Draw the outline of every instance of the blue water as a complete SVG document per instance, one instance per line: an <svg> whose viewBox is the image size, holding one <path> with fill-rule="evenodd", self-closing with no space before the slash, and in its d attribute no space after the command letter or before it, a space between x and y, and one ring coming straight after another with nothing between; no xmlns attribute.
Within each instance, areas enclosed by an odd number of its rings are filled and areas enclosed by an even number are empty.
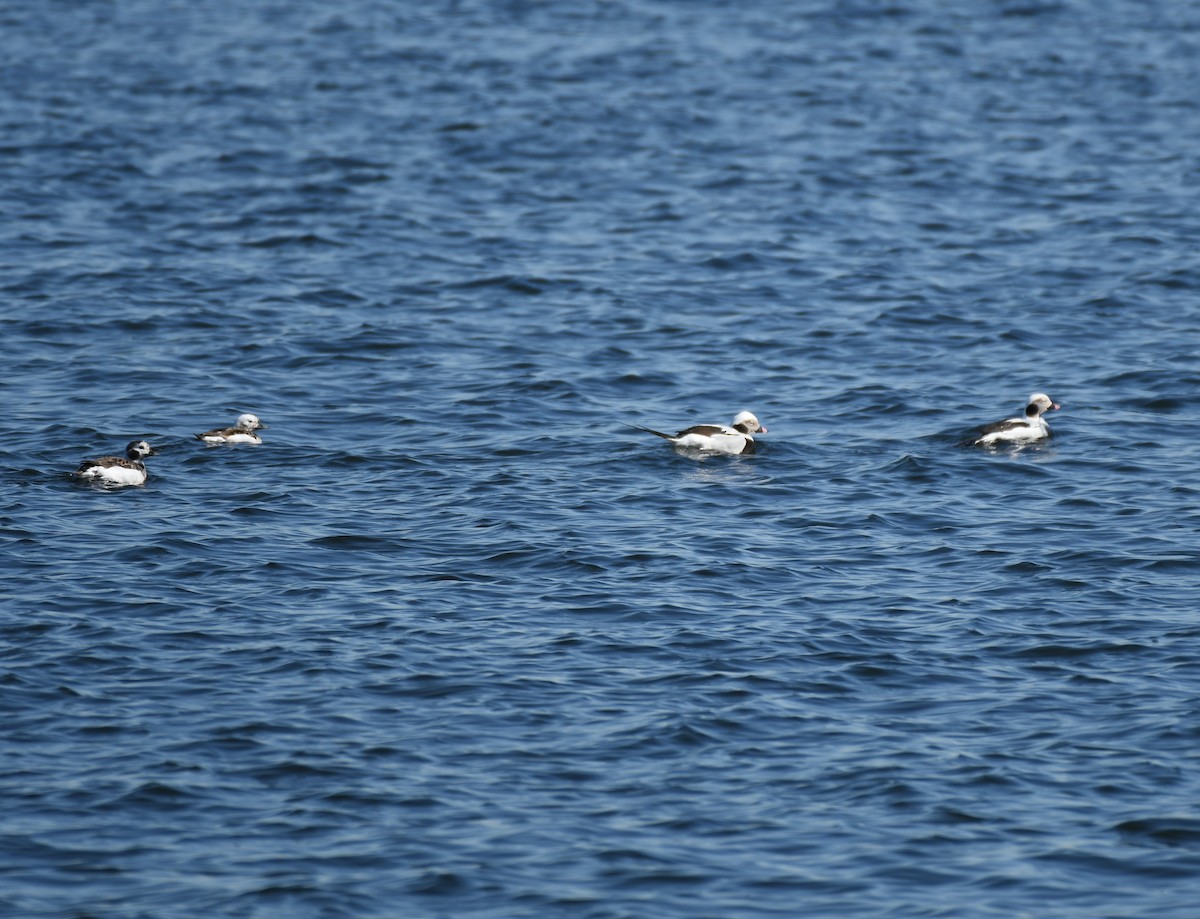
<svg viewBox="0 0 1200 919"><path fill-rule="evenodd" d="M749 2L207 2L23 0L0 10L0 354L6 487L0 502L0 916L86 919L214 917L680 919L747 917L1195 917L1200 895L1200 96L1200 7L1187 1ZM756 456L695 459L629 427L725 422L744 408L770 427ZM1015 414L1036 389L1061 402L1048 445L994 452L957 446L972 426ZM71 480L75 465L142 436L159 447L146 487L106 490ZM190 437L249 410L269 424L262 447L207 448Z"/></svg>

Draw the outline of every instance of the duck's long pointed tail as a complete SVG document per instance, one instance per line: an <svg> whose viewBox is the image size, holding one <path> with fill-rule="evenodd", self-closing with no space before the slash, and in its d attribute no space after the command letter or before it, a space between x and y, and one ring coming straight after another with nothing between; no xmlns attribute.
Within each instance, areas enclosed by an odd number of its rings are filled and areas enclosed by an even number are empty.
<svg viewBox="0 0 1200 919"><path fill-rule="evenodd" d="M627 426L633 429L658 436L671 441L675 440L675 436L642 426L629 424Z"/></svg>

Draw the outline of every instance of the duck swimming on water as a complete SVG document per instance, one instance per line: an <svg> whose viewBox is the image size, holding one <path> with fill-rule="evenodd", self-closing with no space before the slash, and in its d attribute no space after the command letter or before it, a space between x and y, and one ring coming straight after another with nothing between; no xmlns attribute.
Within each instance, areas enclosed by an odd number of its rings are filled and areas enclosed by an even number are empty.
<svg viewBox="0 0 1200 919"><path fill-rule="evenodd" d="M1046 411L1057 410L1061 407L1044 393L1035 393L1029 396L1023 417L1015 417L987 425L979 430L969 442L974 445L990 445L1002 443L1031 443L1051 437L1052 433L1043 415Z"/></svg>
<svg viewBox="0 0 1200 919"><path fill-rule="evenodd" d="M705 424L690 427L673 435L640 426L633 427L668 440L677 448L706 453L742 455L755 453L754 434L767 433L768 429L762 425L754 414L748 411L743 411L734 417L732 426Z"/></svg>
<svg viewBox="0 0 1200 919"><path fill-rule="evenodd" d="M207 443L234 443L261 444L263 439L254 432L258 430L267 428L255 414L245 413L238 417L234 426L195 434L196 438Z"/></svg>
<svg viewBox="0 0 1200 919"><path fill-rule="evenodd" d="M107 456L82 462L75 473L78 478L97 480L104 484L124 486L144 484L149 476L142 460L146 456L158 454L144 439L128 443L125 457Z"/></svg>

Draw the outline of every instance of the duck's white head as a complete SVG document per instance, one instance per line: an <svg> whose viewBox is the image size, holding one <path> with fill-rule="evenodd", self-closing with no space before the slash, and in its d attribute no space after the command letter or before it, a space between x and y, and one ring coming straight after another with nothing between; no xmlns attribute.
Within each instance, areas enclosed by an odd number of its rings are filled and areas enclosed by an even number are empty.
<svg viewBox="0 0 1200 919"><path fill-rule="evenodd" d="M157 455L157 451L153 449L149 443L143 440L130 442L127 446L126 453L127 457L131 460L137 461L146 456L153 455Z"/></svg>
<svg viewBox="0 0 1200 919"><path fill-rule="evenodd" d="M733 420L733 427L743 433L750 434L767 433L768 429L764 426L762 426L757 418L752 412L746 411L741 411Z"/></svg>
<svg viewBox="0 0 1200 919"><path fill-rule="evenodd" d="M1039 416L1046 411L1051 410L1057 410L1061 407L1052 401L1049 396L1043 393L1035 393L1029 396L1025 412L1026 416L1031 418Z"/></svg>
<svg viewBox="0 0 1200 919"><path fill-rule="evenodd" d="M265 429L267 426L261 422L257 415L249 413L244 413L237 418L236 427L243 431L252 432L258 429Z"/></svg>

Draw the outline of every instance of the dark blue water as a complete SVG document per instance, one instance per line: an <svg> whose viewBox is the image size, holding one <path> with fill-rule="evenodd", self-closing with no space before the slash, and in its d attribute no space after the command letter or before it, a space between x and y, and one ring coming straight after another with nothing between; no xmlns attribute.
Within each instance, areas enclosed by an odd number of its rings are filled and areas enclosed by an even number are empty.
<svg viewBox="0 0 1200 919"><path fill-rule="evenodd" d="M1200 897L1200 100L1200 8L1189 2L608 2L258 3L26 0L0 10L0 350L6 490L0 501L0 916L85 919L214 917L679 919L783 916L1194 918ZM689 459L625 423L672 430L752 409L771 430L755 457ZM956 446L971 426L1015 414L1036 389L1062 403L1049 445L993 453ZM108 491L70 480L77 462L145 436L159 447L147 486ZM190 438L248 410L270 424L262 447L208 448Z"/></svg>

